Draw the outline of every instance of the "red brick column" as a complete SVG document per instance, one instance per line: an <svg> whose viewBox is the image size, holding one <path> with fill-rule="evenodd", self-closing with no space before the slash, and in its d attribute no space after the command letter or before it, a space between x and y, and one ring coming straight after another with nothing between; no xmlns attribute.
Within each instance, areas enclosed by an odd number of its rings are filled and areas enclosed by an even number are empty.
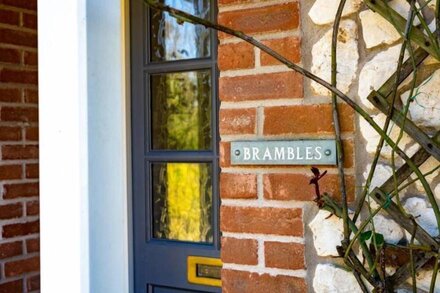
<svg viewBox="0 0 440 293"><path fill-rule="evenodd" d="M39 290L39 213L38 190L38 127L37 54L37 0L0 0L0 147L1 151L0 168L0 225L1 229L0 242L0 293L33 292Z"/></svg>
<svg viewBox="0 0 440 293"><path fill-rule="evenodd" d="M275 167L259 166L243 167L230 165L230 142L236 140L254 140L333 137L331 102L329 98L312 99L304 96L302 76L290 70L259 50L239 40L220 33L219 58L220 77L219 92L221 102L220 113L221 156L220 161L222 167L220 184L221 204L222 258L224 265L222 276L223 292L307 292L306 271L303 213L304 203L314 199L314 189L309 185L310 173L309 166L287 167ZM300 1L219 0L219 19L220 23L251 34L294 62L301 63ZM338 193L337 169L329 166L329 174L322 182L322 189L330 193ZM354 113L346 106L341 106L342 128L345 133L352 133L354 129ZM346 167L353 168L353 144L350 139L344 142L348 153ZM349 189L352 199L354 192L353 176L349 176Z"/></svg>

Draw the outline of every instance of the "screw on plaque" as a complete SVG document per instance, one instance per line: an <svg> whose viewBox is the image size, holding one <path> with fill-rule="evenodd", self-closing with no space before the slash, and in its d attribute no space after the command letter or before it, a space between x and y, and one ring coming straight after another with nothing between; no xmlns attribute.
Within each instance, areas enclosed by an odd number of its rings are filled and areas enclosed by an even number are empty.
<svg viewBox="0 0 440 293"><path fill-rule="evenodd" d="M325 150L325 154L326 156L330 156L331 155L331 151L332 150L329 149Z"/></svg>
<svg viewBox="0 0 440 293"><path fill-rule="evenodd" d="M238 156L240 155L240 150L235 150L235 155Z"/></svg>

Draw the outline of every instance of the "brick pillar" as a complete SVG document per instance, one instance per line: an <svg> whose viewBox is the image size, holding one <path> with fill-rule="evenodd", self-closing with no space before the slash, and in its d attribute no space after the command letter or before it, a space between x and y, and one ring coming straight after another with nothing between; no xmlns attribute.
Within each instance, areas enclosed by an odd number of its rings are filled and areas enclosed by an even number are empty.
<svg viewBox="0 0 440 293"><path fill-rule="evenodd" d="M307 292L305 249L303 214L305 205L314 199L314 190L309 184L311 172L308 166L286 167L250 166L230 166L230 142L237 140L256 140L306 138L330 138L334 136L330 98L313 99L304 95L303 77L248 44L220 33L219 66L221 73L219 88L220 101L221 169L220 191L222 202L221 207L222 259L224 264L222 279L224 292ZM300 1L275 1L219 0L219 23L251 34L294 62L301 63ZM338 194L337 168L328 167L329 175L322 180L322 189L327 192ZM346 106L341 104L342 128L345 133L352 133L354 129L354 113ZM353 142L347 139L344 143L348 153L346 167L353 168ZM354 178L348 175L350 198L354 193Z"/></svg>
<svg viewBox="0 0 440 293"><path fill-rule="evenodd" d="M0 0L0 145L1 149L0 170L0 225L1 229L0 242L0 292L33 292L39 290L39 221L38 180L38 112L37 71L37 0Z"/></svg>

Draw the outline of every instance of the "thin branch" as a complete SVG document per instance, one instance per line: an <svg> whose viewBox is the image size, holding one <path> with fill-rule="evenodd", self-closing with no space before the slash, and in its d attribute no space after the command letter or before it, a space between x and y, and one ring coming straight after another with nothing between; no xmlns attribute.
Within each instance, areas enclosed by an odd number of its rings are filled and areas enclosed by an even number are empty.
<svg viewBox="0 0 440 293"><path fill-rule="evenodd" d="M407 22L406 23L405 33L405 37L401 47L396 72L394 85L392 93L392 98L391 105L386 116L386 120L383 127L383 131L387 133L393 112L399 84L401 71L406 49L407 43L408 38L411 32L412 24L414 17L414 11L410 9ZM369 190L376 168L385 140L382 136L376 148L375 155L367 178L366 183L359 200L355 212L353 219L355 222L360 214L364 200L369 192Z"/></svg>
<svg viewBox="0 0 440 293"><path fill-rule="evenodd" d="M340 119L337 104L337 95L332 91L332 104L333 122L335 130L336 141L337 157L338 174L342 205L344 229L344 241L348 243L350 232L348 222L348 207L344 168L344 153L341 135ZM341 0L338 7L333 28L331 50L331 80L332 86L336 87L337 83L337 48L339 29L342 13L346 3L346 0Z"/></svg>
<svg viewBox="0 0 440 293"><path fill-rule="evenodd" d="M413 291L416 292L417 292L417 281L416 276L415 261L414 257L413 250L411 247L414 243L416 232L417 227L418 226L414 225L414 228L411 234L410 246L410 265L411 271L412 283ZM414 218L413 220L412 218L413 222L415 222Z"/></svg>
<svg viewBox="0 0 440 293"><path fill-rule="evenodd" d="M439 45L440 47L440 0L438 0L436 1L435 12L435 18L436 28L437 42Z"/></svg>
<svg viewBox="0 0 440 293"><path fill-rule="evenodd" d="M439 269L439 259L440 255L438 253L437 256L436 256L433 270L432 274L433 274L431 279L430 290L429 292L432 293L434 293L436 282L437 277Z"/></svg>

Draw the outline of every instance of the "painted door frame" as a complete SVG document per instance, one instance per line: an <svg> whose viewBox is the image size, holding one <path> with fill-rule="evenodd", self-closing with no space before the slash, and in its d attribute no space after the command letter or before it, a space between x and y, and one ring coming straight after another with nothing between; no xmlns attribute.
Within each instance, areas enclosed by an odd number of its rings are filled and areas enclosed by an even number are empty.
<svg viewBox="0 0 440 293"><path fill-rule="evenodd" d="M150 41L150 29L147 24L150 13L145 11L141 0L129 0L131 4L131 53L132 73L131 78L132 86L132 131L133 143L132 147L133 165L133 186L134 206L133 210L134 214L134 255L138 261L134 262L135 290L145 287L148 273L142 260L148 259L152 263L160 262L159 255L165 251L174 257L182 258L182 253L176 253L186 249L189 255L219 258L220 241L219 222L219 210L220 206L219 191L219 178L218 144L220 140L218 132L218 114L219 110L218 93L217 44L217 34L213 30L210 34L211 53L209 57L163 62L152 62L148 60ZM210 162L212 170L212 186L213 224L214 243L210 245L187 242L172 241L153 239L149 226L152 220L150 203L152 195L151 186L147 184L151 177L145 163L150 164L164 162ZM160 73L180 72L202 70L210 69L211 81L211 118L212 149L204 151L153 150L151 144L151 133L147 130L151 127L150 106L151 100L150 83L147 77ZM168 279L178 280L180 284L187 282L187 261L177 263L168 272L167 276L157 273L161 271L159 267L155 268L155 285L172 286ZM217 287L196 285L197 284L185 283L191 290L215 292L222 290ZM217 13L217 0L210 0L210 18L215 21ZM146 245L158 252L153 259L148 258Z"/></svg>
<svg viewBox="0 0 440 293"><path fill-rule="evenodd" d="M41 255L41 291L47 293L58 292L111 293L132 292L131 234L130 163L129 71L128 24L127 26L128 0L38 0L38 7L40 154Z"/></svg>

